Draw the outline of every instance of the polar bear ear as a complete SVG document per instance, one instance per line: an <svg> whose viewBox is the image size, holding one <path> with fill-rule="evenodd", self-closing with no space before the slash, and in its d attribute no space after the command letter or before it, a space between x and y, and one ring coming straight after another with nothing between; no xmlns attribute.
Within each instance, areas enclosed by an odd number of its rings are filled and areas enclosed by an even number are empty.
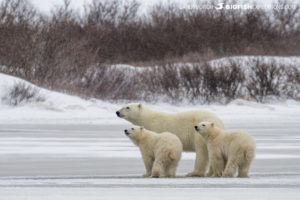
<svg viewBox="0 0 300 200"><path fill-rule="evenodd" d="M141 108L142 106L142 104L140 102L138 105L138 108Z"/></svg>

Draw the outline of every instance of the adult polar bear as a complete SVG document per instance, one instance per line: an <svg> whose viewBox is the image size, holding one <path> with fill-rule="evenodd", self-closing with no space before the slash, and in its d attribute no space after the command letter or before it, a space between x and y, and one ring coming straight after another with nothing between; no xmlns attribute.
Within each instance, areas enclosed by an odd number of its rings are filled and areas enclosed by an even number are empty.
<svg viewBox="0 0 300 200"><path fill-rule="evenodd" d="M126 120L137 126L143 126L147 129L159 133L166 132L170 132L178 136L181 141L183 145L183 151L190 152L196 152L196 159L193 172L187 174L187 176L205 176L206 171L208 163L208 154L206 145L204 140L202 136L195 131L194 126L201 122L206 121L214 122L216 126L220 128L225 129L223 122L216 116L210 112L199 110L190 111L175 113L167 113L153 110L139 103L131 103L122 108L116 112L117 116Z"/></svg>

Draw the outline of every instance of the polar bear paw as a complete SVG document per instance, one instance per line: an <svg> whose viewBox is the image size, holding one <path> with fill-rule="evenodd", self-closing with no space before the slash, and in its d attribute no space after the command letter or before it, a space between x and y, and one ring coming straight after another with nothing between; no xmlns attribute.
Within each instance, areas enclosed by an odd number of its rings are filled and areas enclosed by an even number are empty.
<svg viewBox="0 0 300 200"><path fill-rule="evenodd" d="M151 174L145 173L147 174L143 174L142 177L142 178L146 178L151 176Z"/></svg>
<svg viewBox="0 0 300 200"><path fill-rule="evenodd" d="M188 177L204 177L205 175L205 174L200 172L194 171L189 173L185 176Z"/></svg>

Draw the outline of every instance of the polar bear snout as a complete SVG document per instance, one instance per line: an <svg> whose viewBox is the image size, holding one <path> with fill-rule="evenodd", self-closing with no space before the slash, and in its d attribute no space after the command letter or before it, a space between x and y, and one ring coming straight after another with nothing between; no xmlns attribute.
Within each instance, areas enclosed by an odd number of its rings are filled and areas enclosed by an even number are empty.
<svg viewBox="0 0 300 200"><path fill-rule="evenodd" d="M120 116L120 112L118 111L117 110L116 114L119 118Z"/></svg>
<svg viewBox="0 0 300 200"><path fill-rule="evenodd" d="M198 133L200 130L199 126L194 126L195 129Z"/></svg>
<svg viewBox="0 0 300 200"><path fill-rule="evenodd" d="M127 129L124 130L124 131L126 135L129 135L129 133Z"/></svg>

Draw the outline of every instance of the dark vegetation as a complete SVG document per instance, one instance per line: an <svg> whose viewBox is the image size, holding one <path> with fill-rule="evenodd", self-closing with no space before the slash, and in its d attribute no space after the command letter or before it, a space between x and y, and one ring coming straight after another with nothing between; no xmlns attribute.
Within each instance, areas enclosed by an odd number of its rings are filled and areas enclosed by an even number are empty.
<svg viewBox="0 0 300 200"><path fill-rule="evenodd" d="M14 75L23 78L41 86L88 97L93 97L109 100L125 99L154 101L160 96L170 101L177 102L186 99L190 101L205 103L215 102L226 103L237 98L252 99L264 103L269 96L299 99L299 69L295 66L279 66L274 62L267 64L259 61L250 69L251 73L247 74L240 68L239 63L233 62L229 65L212 67L206 60L224 56L239 55L279 55L284 56L299 55L300 49L300 5L292 9L270 10L244 10L182 9L175 5L158 5L152 8L145 17L138 14L139 5L134 1L121 2L116 0L106 1L95 0L90 4L86 5L82 15L71 9L69 1L65 0L64 6L55 8L49 16L45 16L40 13L25 0L4 0L0 7L0 63L2 72ZM143 71L113 68L110 64L125 63L135 65L158 66ZM174 67L176 62L191 62L193 66ZM280 1L281 5L289 2Z"/></svg>
<svg viewBox="0 0 300 200"><path fill-rule="evenodd" d="M24 83L18 82L20 83L16 83L10 88L8 88L8 93L3 96L1 100L5 103L12 106L15 106L26 103L41 102L45 101L45 99L40 93L39 89L38 89L35 87L28 85L27 85Z"/></svg>

